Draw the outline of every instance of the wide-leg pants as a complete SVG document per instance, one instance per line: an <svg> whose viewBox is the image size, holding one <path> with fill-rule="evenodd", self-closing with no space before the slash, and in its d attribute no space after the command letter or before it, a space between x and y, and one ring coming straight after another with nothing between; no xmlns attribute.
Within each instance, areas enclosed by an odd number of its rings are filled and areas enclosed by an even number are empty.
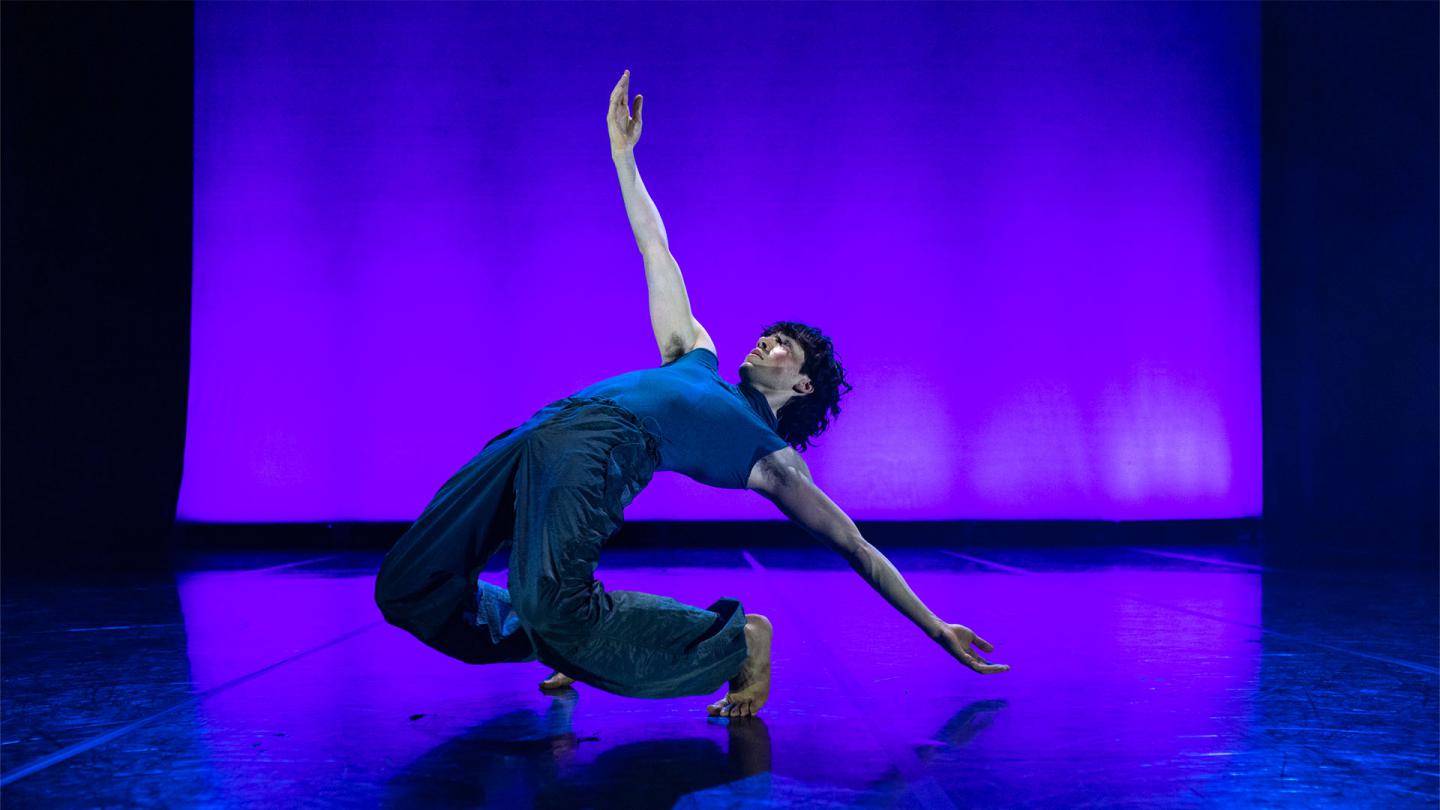
<svg viewBox="0 0 1440 810"><path fill-rule="evenodd" d="M657 440L634 413L605 397L569 397L547 405L523 424L498 436L442 486L430 504L387 554L376 579L375 599L385 619L437 650L468 663L540 661L592 686L620 695L655 698L710 694L738 672L746 656L745 615L737 599L722 598L704 610L664 596L608 589L593 577L603 545L623 523L623 510L650 481L658 463ZM508 590L482 581L477 576L491 554L511 543Z"/></svg>

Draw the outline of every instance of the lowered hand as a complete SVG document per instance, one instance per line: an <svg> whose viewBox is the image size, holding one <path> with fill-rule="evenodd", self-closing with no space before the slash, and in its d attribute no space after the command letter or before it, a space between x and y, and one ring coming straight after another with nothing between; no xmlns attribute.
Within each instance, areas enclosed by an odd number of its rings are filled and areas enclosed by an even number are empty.
<svg viewBox="0 0 1440 810"><path fill-rule="evenodd" d="M1010 665L994 664L985 660L970 647L972 643L984 652L993 652L994 647L967 627L959 624L946 624L936 640L944 649L962 663L978 673L985 674L1009 671Z"/></svg>

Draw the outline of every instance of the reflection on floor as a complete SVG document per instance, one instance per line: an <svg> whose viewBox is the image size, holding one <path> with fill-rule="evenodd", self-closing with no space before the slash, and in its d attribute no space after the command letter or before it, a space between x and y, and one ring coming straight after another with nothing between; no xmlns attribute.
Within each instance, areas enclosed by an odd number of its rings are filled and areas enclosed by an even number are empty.
<svg viewBox="0 0 1440 810"><path fill-rule="evenodd" d="M918 594L943 618L970 626L997 646L988 659L1014 666L1007 674L980 676L948 658L838 560L816 550L607 552L598 575L608 586L666 594L701 606L730 595L775 625L773 699L758 719L706 718L707 698L646 701L616 697L581 684L556 696L536 690L548 670L537 664L473 667L446 658L382 622L370 597L379 554L200 556L172 576L111 581L64 579L6 582L3 597L3 731L0 746L0 799L9 807L186 806L612 807L801 806L1435 806L1437 799L1437 608L1434 572L1319 574L1265 570L1228 549L886 549ZM504 584L503 559L484 578Z"/></svg>

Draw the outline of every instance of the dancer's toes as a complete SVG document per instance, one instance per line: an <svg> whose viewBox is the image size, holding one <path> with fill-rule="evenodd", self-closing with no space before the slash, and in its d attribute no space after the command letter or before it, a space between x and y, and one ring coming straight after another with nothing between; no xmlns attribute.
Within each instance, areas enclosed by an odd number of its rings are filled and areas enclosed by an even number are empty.
<svg viewBox="0 0 1440 810"><path fill-rule="evenodd" d="M756 614L747 614L745 632L747 656L739 672L730 680L730 687L724 699L709 705L706 711L711 716L739 717L756 715L768 700L771 676L770 657L773 628L767 617Z"/></svg>
<svg viewBox="0 0 1440 810"><path fill-rule="evenodd" d="M557 670L539 684L539 688L543 690L558 689L568 687L574 683L575 679L568 676L562 673Z"/></svg>
<svg viewBox="0 0 1440 810"><path fill-rule="evenodd" d="M706 711L710 716L733 717L745 717L754 716L763 705L763 701L732 693L724 699L708 706Z"/></svg>

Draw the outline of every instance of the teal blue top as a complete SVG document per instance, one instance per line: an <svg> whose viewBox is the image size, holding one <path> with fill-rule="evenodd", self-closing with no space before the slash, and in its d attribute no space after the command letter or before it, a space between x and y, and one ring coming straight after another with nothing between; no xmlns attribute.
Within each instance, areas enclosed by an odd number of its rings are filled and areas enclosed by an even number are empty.
<svg viewBox="0 0 1440 810"><path fill-rule="evenodd" d="M657 469L679 472L699 482L715 487L745 489L751 468L758 459L788 445L777 432L778 421L762 393L744 381L735 386L723 380L718 373L718 357L711 350L698 348L661 366L624 373L593 384L576 393L575 397L606 396L640 417L642 424L659 438L661 461Z"/></svg>

